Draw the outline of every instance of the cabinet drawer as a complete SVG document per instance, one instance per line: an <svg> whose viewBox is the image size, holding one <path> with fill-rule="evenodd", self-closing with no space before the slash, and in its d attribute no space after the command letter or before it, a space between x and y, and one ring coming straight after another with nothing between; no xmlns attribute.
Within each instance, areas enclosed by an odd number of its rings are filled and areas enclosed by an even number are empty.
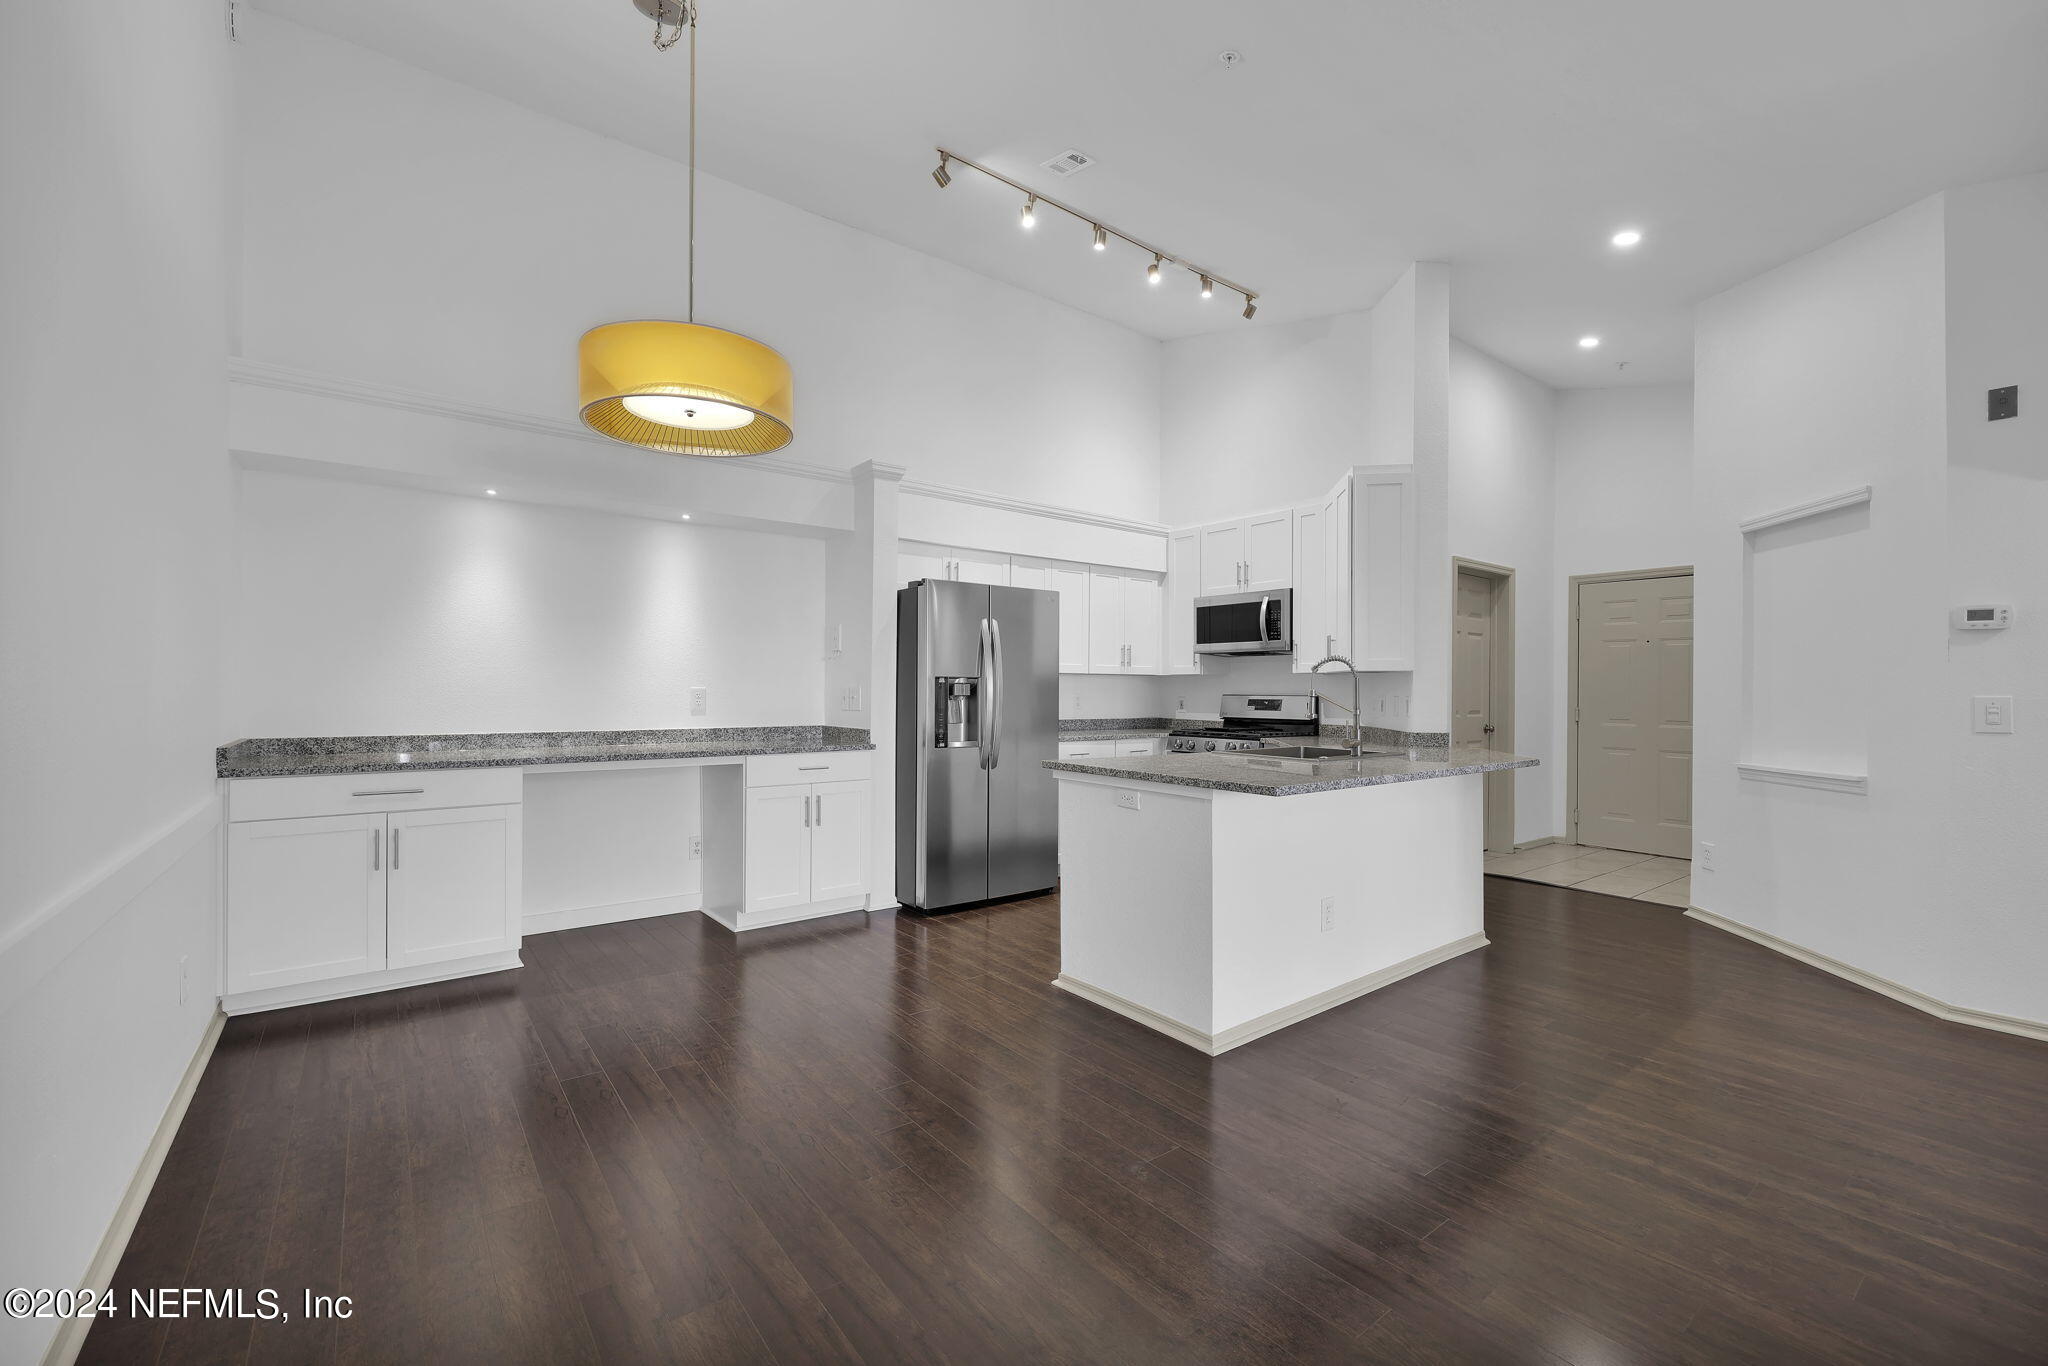
<svg viewBox="0 0 2048 1366"><path fill-rule="evenodd" d="M229 822L456 807L519 804L522 799L522 774L517 768L457 770L425 770L375 774L241 779L229 780L228 817Z"/></svg>
<svg viewBox="0 0 2048 1366"><path fill-rule="evenodd" d="M1103 741L1099 742L1073 742L1063 743L1058 746L1058 759L1063 761L1110 758L1115 756L1116 746L1114 742Z"/></svg>
<svg viewBox="0 0 2048 1366"><path fill-rule="evenodd" d="M751 787L814 783L868 778L871 773L872 751L848 751L842 752L751 756L746 760L747 785Z"/></svg>

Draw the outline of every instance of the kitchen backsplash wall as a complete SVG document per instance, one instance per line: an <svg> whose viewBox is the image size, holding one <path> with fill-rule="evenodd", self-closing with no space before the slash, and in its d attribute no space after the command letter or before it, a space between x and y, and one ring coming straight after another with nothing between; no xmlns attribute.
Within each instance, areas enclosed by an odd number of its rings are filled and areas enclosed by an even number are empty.
<svg viewBox="0 0 2048 1366"><path fill-rule="evenodd" d="M1158 689L1161 715L1216 716L1219 712L1223 693L1305 694L1317 690L1348 704L1351 696L1351 677L1342 670L1326 670L1317 676L1294 672L1286 658L1210 656L1204 663L1201 674L1174 676L1151 680ZM1408 673L1361 673L1360 690L1366 725L1406 728L1412 675ZM1350 720L1340 708L1325 705L1322 712L1324 720Z"/></svg>

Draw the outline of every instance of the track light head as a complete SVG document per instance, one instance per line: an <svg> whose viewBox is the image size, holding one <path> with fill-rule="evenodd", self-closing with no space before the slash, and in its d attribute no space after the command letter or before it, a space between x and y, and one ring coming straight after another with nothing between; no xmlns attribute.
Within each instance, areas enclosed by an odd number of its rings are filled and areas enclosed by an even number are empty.
<svg viewBox="0 0 2048 1366"><path fill-rule="evenodd" d="M1148 283L1155 285L1159 284L1161 280L1161 268L1163 257L1156 253L1154 260L1147 268Z"/></svg>
<svg viewBox="0 0 2048 1366"><path fill-rule="evenodd" d="M1106 230L1101 225L1094 225L1094 232L1093 249L1099 252L1105 251L1108 243Z"/></svg>
<svg viewBox="0 0 2048 1366"><path fill-rule="evenodd" d="M1037 201L1035 196L1027 196L1027 199L1020 212L1020 226L1028 230L1035 226L1035 205Z"/></svg>
<svg viewBox="0 0 2048 1366"><path fill-rule="evenodd" d="M1254 315L1256 311L1256 304L1251 296L1247 295L1245 305L1242 316L1246 319L1251 319Z"/></svg>
<svg viewBox="0 0 2048 1366"><path fill-rule="evenodd" d="M1200 297L1204 299L1212 298L1213 293L1213 283L1208 275L1200 275Z"/></svg>
<svg viewBox="0 0 2048 1366"><path fill-rule="evenodd" d="M939 188L944 189L949 185L952 178L948 169L949 158L942 156L938 166L931 174Z"/></svg>

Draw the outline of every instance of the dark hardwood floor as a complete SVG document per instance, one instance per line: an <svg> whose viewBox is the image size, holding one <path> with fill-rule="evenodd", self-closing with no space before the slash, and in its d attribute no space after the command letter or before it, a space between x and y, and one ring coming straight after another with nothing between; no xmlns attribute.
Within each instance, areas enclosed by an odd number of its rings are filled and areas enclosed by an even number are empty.
<svg viewBox="0 0 2048 1366"><path fill-rule="evenodd" d="M2048 1349L2048 1046L1940 1022L1654 905L1489 878L1488 947L1212 1061L1057 991L1056 899L932 919L856 915L736 937L694 914L534 937L521 972L231 1020L119 1269L117 1284L284 1290L291 1322L101 1320L85 1344L85 1362L1329 1362L2041 1362ZM352 1318L308 1323L297 1311L303 1289L353 1297Z"/></svg>

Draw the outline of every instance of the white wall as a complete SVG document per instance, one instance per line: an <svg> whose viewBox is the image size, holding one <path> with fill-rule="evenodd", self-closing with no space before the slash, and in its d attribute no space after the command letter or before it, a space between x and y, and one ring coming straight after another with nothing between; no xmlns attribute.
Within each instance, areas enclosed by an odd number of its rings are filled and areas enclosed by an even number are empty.
<svg viewBox="0 0 2048 1366"><path fill-rule="evenodd" d="M268 736L652 728L817 723L824 720L825 547L821 540L244 470L239 472L237 557L230 659L231 728L237 735ZM708 688L708 712L690 715L688 689Z"/></svg>
<svg viewBox="0 0 2048 1366"><path fill-rule="evenodd" d="M1514 841L1525 842L1557 834L1562 828L1553 775L1560 767L1554 662L1557 586L1553 566L1553 393L1548 387L1454 337L1449 354L1450 554L1515 570L1515 685L1514 752L1541 759L1539 767L1515 771Z"/></svg>
<svg viewBox="0 0 2048 1366"><path fill-rule="evenodd" d="M0 6L0 177L7 187L0 239L0 649L0 1069L0 1281L10 1286L80 1286L93 1256L214 1011L216 930L211 746L219 739L219 607L225 575L229 510L224 425L227 55L218 6L181 4L121 9L75 5ZM35 1361L51 1337L52 1321L0 1318L0 1361ZM179 1002L179 959L190 959L191 992Z"/></svg>
<svg viewBox="0 0 2048 1366"><path fill-rule="evenodd" d="M1694 528L1691 503L1693 397L1691 384L1559 391L1555 402L1554 600L1547 630L1552 646L1552 708L1557 762L1546 768L1559 835L1565 833L1568 819L1567 790L1571 595L1568 582L1572 576L1692 564Z"/></svg>
<svg viewBox="0 0 2048 1366"><path fill-rule="evenodd" d="M2019 623L2005 633L1952 632L1937 719L1949 742L1950 800L1943 814L1944 917L1956 963L1945 987L1951 1001L2032 1020L2048 1020L2048 928L2037 849L2048 818L2048 660L2048 503L2048 281L2048 174L1948 191L1947 252L1949 603L2011 602ZM2015 696L2015 735L1969 734L1968 699L1980 693ZM1986 419L1986 390L2014 384L2021 388L2020 416L1993 422Z"/></svg>
<svg viewBox="0 0 2048 1366"><path fill-rule="evenodd" d="M1178 527L1298 504L1322 495L1352 466L1373 461L1368 449L1369 379L1372 362L1372 320L1370 312L1355 312L1272 326L1247 326L1166 343L1159 392L1163 449L1167 458L1160 519Z"/></svg>
<svg viewBox="0 0 2048 1366"><path fill-rule="evenodd" d="M1969 1005L1967 984L1948 970L1957 910L1940 882L1939 819L1948 791L1948 752L1963 717L1945 702L1947 514L1942 201L1927 200L1703 303L1697 318L1693 484L1696 590L1695 839L1716 846L1713 870L1694 865L1694 904L1887 978ZM1858 735L1870 785L1867 796L1779 786L1738 778L1736 760L1787 763L1770 736L1749 737L1750 617L1769 623L1789 608L1784 601L1745 602L1749 568L1738 522L1866 483L1875 489L1867 514L1779 534L1761 556L1812 549L1822 536L1867 567L1860 583L1798 598L1815 631L1839 634L1842 621L1858 621L1847 650L1765 679L1804 708L1813 728Z"/></svg>
<svg viewBox="0 0 2048 1366"><path fill-rule="evenodd" d="M534 413L574 418L576 337L602 321L682 315L684 176L681 166L275 18L248 12L238 49L239 143L247 179L241 353L261 361ZM778 348L794 366L797 437L785 457L841 470L871 459L909 467L910 477L1151 520L1159 511L1159 343L1125 329L710 177L699 178L698 319L746 332Z"/></svg>

